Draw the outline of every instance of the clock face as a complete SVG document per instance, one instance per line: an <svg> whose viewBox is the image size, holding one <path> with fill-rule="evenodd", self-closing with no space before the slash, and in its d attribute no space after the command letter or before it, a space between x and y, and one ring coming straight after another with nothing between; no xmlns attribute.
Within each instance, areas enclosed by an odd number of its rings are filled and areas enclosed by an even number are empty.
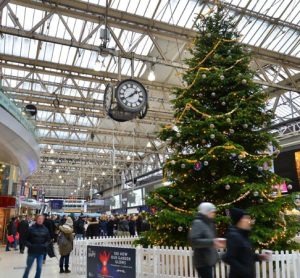
<svg viewBox="0 0 300 278"><path fill-rule="evenodd" d="M116 89L116 98L119 104L125 111L134 112L138 112L146 105L147 101L147 94L146 90L142 84L141 83L134 80L125 80L120 83Z"/></svg>

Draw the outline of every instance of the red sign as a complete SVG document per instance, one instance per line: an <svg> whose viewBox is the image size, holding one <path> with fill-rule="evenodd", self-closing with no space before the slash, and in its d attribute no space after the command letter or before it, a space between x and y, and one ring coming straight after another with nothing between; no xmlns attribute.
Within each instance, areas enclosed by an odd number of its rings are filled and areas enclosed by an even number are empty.
<svg viewBox="0 0 300 278"><path fill-rule="evenodd" d="M14 208L16 203L16 201L15 197L7 196L0 196L0 208Z"/></svg>

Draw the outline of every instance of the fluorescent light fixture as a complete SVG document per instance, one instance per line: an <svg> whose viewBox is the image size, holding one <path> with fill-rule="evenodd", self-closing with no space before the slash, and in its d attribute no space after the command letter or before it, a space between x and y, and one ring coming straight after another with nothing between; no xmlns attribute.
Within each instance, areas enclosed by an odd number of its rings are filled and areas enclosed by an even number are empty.
<svg viewBox="0 0 300 278"><path fill-rule="evenodd" d="M94 66L94 70L96 71L100 71L102 66L102 65L99 59L97 57L97 59Z"/></svg>
<svg viewBox="0 0 300 278"><path fill-rule="evenodd" d="M152 63L148 76L148 80L151 81L155 81L156 77L154 71L154 66Z"/></svg>

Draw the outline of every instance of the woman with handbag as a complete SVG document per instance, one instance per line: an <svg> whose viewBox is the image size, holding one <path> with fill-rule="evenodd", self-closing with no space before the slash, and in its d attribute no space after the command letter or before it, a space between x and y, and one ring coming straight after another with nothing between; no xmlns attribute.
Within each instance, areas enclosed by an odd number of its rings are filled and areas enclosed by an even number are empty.
<svg viewBox="0 0 300 278"><path fill-rule="evenodd" d="M71 217L68 217L64 225L59 226L59 231L58 240L57 240L59 248L59 252L61 256L59 261L60 273L70 273L69 266L69 258L70 254L73 249L73 242L74 238L73 231L73 221Z"/></svg>
<svg viewBox="0 0 300 278"><path fill-rule="evenodd" d="M14 249L17 250L17 240L16 235L17 237L17 233L16 218L14 217L12 217L8 225L7 226L7 240L6 251L10 251L10 249L9 248L12 243L14 245Z"/></svg>

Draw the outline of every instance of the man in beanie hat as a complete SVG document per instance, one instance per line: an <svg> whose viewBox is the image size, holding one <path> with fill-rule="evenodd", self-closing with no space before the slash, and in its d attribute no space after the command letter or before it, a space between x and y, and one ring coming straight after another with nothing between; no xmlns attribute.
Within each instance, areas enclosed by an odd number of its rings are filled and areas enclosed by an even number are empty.
<svg viewBox="0 0 300 278"><path fill-rule="evenodd" d="M73 249L73 242L74 238L73 233L73 221L71 217L67 217L65 224L61 226L59 226L60 233L58 237L58 241L59 251L60 255L61 255L59 263L60 269L60 273L70 273L69 266L69 258L70 254ZM65 270L64 268L65 265Z"/></svg>
<svg viewBox="0 0 300 278"><path fill-rule="evenodd" d="M229 230L227 237L227 251L222 258L224 262L230 265L230 271L229 278L255 278L255 261L268 260L268 255L261 255L255 254L254 250L252 249L252 245L249 238L252 222L250 215L246 211L236 208L230 209L230 215L232 222L233 226Z"/></svg>
<svg viewBox="0 0 300 278"><path fill-rule="evenodd" d="M191 230L189 234L189 239L191 243L194 253L193 259L194 265L197 270L199 277L204 278L213 278L213 268L218 260L218 256L217 249L225 247L225 242L220 239L216 239L216 232L215 227L214 220L216 213L216 207L212 203L204 202L199 205L198 210L198 215L193 221Z"/></svg>

